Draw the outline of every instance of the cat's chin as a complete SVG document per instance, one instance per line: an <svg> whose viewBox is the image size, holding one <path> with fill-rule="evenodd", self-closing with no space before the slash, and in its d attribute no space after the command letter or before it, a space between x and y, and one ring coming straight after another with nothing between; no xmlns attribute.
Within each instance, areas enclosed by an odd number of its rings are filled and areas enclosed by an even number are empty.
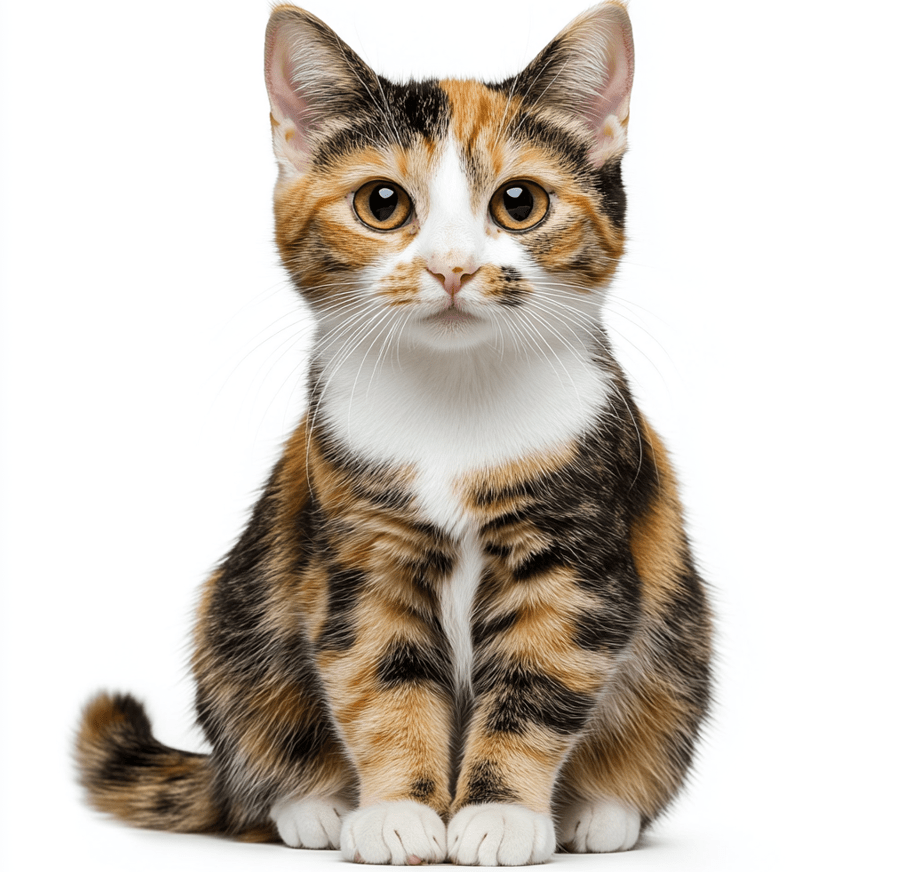
<svg viewBox="0 0 902 872"><path fill-rule="evenodd" d="M458 309L446 309L438 313L430 315L410 324L411 332L420 344L436 350L451 351L468 349L491 342L494 337L494 329L492 323L488 320Z"/></svg>

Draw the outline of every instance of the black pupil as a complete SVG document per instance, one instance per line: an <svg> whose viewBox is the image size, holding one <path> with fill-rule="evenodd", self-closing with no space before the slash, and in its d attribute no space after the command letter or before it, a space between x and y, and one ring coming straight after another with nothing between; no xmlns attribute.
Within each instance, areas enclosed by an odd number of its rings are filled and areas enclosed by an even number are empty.
<svg viewBox="0 0 902 872"><path fill-rule="evenodd" d="M527 219L533 210L534 202L534 198L527 188L520 186L511 186L504 191L503 200L504 207L513 220L517 222L521 222Z"/></svg>
<svg viewBox="0 0 902 872"><path fill-rule="evenodd" d="M369 206L374 217L381 222L387 221L394 213L398 205L398 196L395 190L386 186L377 186L370 195L369 202Z"/></svg>

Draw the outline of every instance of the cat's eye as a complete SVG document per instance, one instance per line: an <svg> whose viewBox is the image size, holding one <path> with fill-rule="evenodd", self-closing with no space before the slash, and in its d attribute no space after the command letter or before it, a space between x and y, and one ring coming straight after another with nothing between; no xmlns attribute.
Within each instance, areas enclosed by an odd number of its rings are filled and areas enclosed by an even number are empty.
<svg viewBox="0 0 902 872"><path fill-rule="evenodd" d="M382 231L390 231L401 227L407 222L412 211L412 204L409 196L398 184L384 180L367 182L353 195L353 207L359 219L369 227Z"/></svg>
<svg viewBox="0 0 902 872"><path fill-rule="evenodd" d="M516 180L504 184L492 196L489 206L490 213L495 223L507 230L516 231L531 229L544 219L549 210L549 195L539 184L528 180Z"/></svg>

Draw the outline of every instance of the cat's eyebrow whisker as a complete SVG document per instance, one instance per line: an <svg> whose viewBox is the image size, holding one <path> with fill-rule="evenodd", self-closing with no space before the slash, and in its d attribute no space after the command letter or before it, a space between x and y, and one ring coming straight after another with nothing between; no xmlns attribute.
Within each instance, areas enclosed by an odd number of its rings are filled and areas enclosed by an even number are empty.
<svg viewBox="0 0 902 872"><path fill-rule="evenodd" d="M372 103L380 112L387 124L392 128L397 145L401 148L403 148L399 132L393 122L388 104L378 76L379 75L375 75L376 82L379 89L383 105L380 106L373 93L369 87L360 75L348 56L341 42L336 38L335 43L339 51L346 62L346 68L351 71L370 97Z"/></svg>
<svg viewBox="0 0 902 872"><path fill-rule="evenodd" d="M498 124L491 148L493 149L497 146L502 134L507 135L508 128L505 123L507 118L507 114L512 102L513 95L520 78L521 72L518 72L512 79L511 87L510 87L502 116Z"/></svg>
<svg viewBox="0 0 902 872"><path fill-rule="evenodd" d="M561 65L561 69L559 71L546 86L538 97L534 102L540 102L548 90L563 72L566 66L566 62ZM509 136L512 138L516 135L522 125L528 117L528 113L523 113L522 117L514 130L510 132ZM543 71L552 62L550 61L543 67Z"/></svg>
<svg viewBox="0 0 902 872"><path fill-rule="evenodd" d="M385 113L388 121L393 130L398 147L403 149L403 145L399 131L392 115L390 107L379 77L377 74L376 80L385 109Z"/></svg>
<svg viewBox="0 0 902 872"><path fill-rule="evenodd" d="M527 98L535 83L541 76L554 60L553 56L549 58L538 73L532 74L531 80L525 91L521 96L521 104L525 104ZM513 116L505 129L505 134L508 138L512 138L519 129L528 114L524 111L523 116L514 131L510 131L510 125L513 121L515 116Z"/></svg>

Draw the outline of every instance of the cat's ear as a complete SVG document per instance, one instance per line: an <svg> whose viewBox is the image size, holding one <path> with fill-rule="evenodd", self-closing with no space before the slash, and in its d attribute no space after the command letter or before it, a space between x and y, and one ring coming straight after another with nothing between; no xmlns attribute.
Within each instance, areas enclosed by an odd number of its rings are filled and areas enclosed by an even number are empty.
<svg viewBox="0 0 902 872"><path fill-rule="evenodd" d="M354 114L379 88L376 75L334 31L313 15L296 7L285 5L274 8L267 27L265 45L265 77L270 100L274 150L282 172L303 172L306 168L318 137Z"/></svg>
<svg viewBox="0 0 902 872"><path fill-rule="evenodd" d="M593 163L599 165L625 151L630 96L634 69L634 55L631 25L625 7L618 3L605 3L581 14L550 42L517 78L516 91L523 96L524 102L546 106L556 112L562 111L589 129L596 143L591 156Z"/></svg>

